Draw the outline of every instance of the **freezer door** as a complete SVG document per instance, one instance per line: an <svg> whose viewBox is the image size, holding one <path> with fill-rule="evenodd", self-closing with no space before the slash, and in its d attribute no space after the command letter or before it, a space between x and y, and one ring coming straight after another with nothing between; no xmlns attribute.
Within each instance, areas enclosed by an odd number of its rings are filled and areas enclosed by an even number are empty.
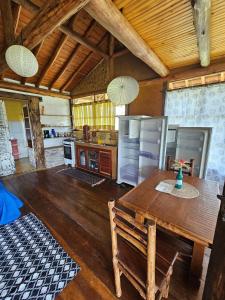
<svg viewBox="0 0 225 300"><path fill-rule="evenodd" d="M167 117L157 117L159 118L154 118L141 120L140 137L140 141L139 164L139 175L138 182L140 183L151 175L153 170L157 168L162 169L164 165L165 161L166 140L167 126Z"/></svg>
<svg viewBox="0 0 225 300"><path fill-rule="evenodd" d="M177 129L176 154L176 159L181 159L186 160L195 159L194 175L204 179L206 173L209 150L211 135L212 128L192 127L180 127Z"/></svg>

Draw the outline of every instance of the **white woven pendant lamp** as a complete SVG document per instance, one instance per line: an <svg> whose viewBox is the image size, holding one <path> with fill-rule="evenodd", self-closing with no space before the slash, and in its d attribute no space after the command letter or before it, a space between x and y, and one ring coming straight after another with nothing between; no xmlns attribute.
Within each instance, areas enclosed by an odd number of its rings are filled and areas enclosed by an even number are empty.
<svg viewBox="0 0 225 300"><path fill-rule="evenodd" d="M133 78L129 76L119 76L112 80L109 84L107 88L107 92L109 100L110 100L116 105L122 105L131 103L138 96L139 90L139 85L137 81Z"/></svg>
<svg viewBox="0 0 225 300"><path fill-rule="evenodd" d="M23 77L31 77L35 75L38 71L38 62L36 58L32 52L27 48L21 45L13 45L9 47L8 47L5 54L6 61L11 70L12 70L17 74Z"/></svg>

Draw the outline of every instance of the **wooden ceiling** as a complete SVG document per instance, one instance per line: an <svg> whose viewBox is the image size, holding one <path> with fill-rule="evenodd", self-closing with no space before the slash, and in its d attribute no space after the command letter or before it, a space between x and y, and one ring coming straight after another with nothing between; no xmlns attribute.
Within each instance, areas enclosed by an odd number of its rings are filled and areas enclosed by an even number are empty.
<svg viewBox="0 0 225 300"><path fill-rule="evenodd" d="M1 73L2 78L8 78L20 81L22 85L33 84L37 87L43 86L49 89L56 89L62 92L70 92L81 80L87 76L90 72L101 60L109 56L110 33L105 29L87 13L84 8L69 18L46 37L32 50L39 62L39 72L32 78L22 78L17 75L8 69ZM197 35L194 23L193 10L193 1L189 0L114 0L113 2L137 33L147 44L154 52L165 66L170 70L176 68L199 63L199 52ZM210 51L210 57L212 61L225 56L225 4L224 0L211 0ZM46 2L45 0L24 0L18 1L11 0L15 32L18 41L23 38L23 31L35 18L35 17ZM7 31L3 25L4 19L2 12L5 8L1 9L0 26L0 47L3 51L7 45ZM115 43L115 52L119 52L125 48L122 43L116 40ZM4 2L10 2L10 0L4 0Z"/></svg>

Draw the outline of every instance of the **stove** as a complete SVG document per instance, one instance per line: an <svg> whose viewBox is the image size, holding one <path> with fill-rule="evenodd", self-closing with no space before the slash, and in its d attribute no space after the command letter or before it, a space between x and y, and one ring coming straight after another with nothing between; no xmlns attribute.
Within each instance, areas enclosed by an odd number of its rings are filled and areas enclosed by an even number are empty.
<svg viewBox="0 0 225 300"><path fill-rule="evenodd" d="M63 141L64 151L64 161L65 165L69 165L73 167L75 167L76 163L76 157L75 152L76 154L75 147L75 139L68 138Z"/></svg>

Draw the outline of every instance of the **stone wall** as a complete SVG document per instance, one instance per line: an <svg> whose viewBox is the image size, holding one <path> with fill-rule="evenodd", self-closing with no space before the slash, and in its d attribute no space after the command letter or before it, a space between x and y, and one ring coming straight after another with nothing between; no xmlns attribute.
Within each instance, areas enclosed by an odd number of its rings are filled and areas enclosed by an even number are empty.
<svg viewBox="0 0 225 300"><path fill-rule="evenodd" d="M14 159L12 155L12 151L11 144L9 140L10 138L6 113L5 108L4 101L0 99L0 176L5 176L13 174L15 171L15 164Z"/></svg>

